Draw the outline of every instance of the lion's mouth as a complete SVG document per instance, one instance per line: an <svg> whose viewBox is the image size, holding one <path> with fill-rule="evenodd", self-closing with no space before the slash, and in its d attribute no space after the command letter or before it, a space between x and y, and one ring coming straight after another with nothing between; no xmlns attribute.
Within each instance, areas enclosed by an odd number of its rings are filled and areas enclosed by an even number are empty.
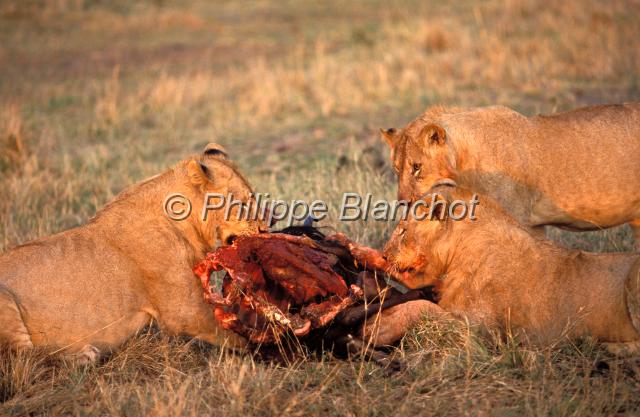
<svg viewBox="0 0 640 417"><path fill-rule="evenodd" d="M400 268L398 269L398 273L402 275L411 275L416 273L417 272L416 268L412 267Z"/></svg>
<svg viewBox="0 0 640 417"><path fill-rule="evenodd" d="M433 285L432 281L425 272L426 260L421 257L406 265L407 266L398 265L394 274L394 278L403 284L412 283L419 283L424 284L417 288L425 288Z"/></svg>
<svg viewBox="0 0 640 417"><path fill-rule="evenodd" d="M420 274L416 268L412 267L407 267L409 268L399 269L395 272L394 277L397 281L406 286L406 283L414 280L416 276Z"/></svg>

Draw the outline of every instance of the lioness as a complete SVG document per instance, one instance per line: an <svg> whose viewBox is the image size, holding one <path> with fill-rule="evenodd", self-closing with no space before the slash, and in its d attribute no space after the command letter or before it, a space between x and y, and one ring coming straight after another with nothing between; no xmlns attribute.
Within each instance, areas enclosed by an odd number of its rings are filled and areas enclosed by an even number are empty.
<svg viewBox="0 0 640 417"><path fill-rule="evenodd" d="M640 249L640 103L588 107L549 116L527 117L511 109L499 106L471 109L432 107L401 130L382 130L382 136L391 148L391 158L398 176L398 199L412 201L437 184L457 184L494 198L521 223L543 233L543 225L553 225L572 230L586 230L610 227L630 222L636 238L636 244Z"/></svg>
<svg viewBox="0 0 640 417"><path fill-rule="evenodd" d="M102 352L111 351L154 319L167 333L189 335L215 344L242 345L244 341L238 336L221 330L214 318L210 307L204 303L201 288L192 271L193 265L215 246L217 240L228 244L236 235L259 232L267 227L262 221L237 221L236 206L226 221L223 209L211 210L204 221L201 216L205 193L233 194L234 199L248 203L252 198L252 189L219 145L209 144L202 154L188 158L167 171L127 188L85 225L19 246L0 255L0 341L16 348L36 346L45 346L75 356L79 362L94 361ZM165 198L178 192L191 202L192 210L186 219L179 221L170 219L164 211ZM176 213L187 208L183 200L173 208Z"/></svg>
<svg viewBox="0 0 640 417"><path fill-rule="evenodd" d="M461 220L453 220L439 211L455 200L469 201L473 193L460 188L438 187L434 190L445 197L432 205L434 212L431 220L416 220L412 215L399 223L384 251L386 258L398 269L396 275L401 283L409 288L434 287L439 302L424 309L432 313L437 310L467 317L473 322L500 327L509 326L545 344L564 336L590 335L604 342L626 343L628 347L637 347L640 340L640 253L596 254L558 247L549 241L533 236L489 197L480 195L474 221L469 214ZM427 215L431 208L416 207L417 216Z"/></svg>

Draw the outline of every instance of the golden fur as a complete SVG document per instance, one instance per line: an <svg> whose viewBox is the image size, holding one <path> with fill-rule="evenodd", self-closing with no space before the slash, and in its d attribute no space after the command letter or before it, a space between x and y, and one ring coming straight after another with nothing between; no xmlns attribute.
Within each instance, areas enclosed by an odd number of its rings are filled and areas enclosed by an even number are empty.
<svg viewBox="0 0 640 417"><path fill-rule="evenodd" d="M381 133L391 148L391 157L398 176L398 199L411 201L421 196L436 184L449 181L494 198L523 225L540 230L543 225L553 225L572 230L586 230L610 227L630 222L636 236L636 244L640 243L640 103L594 106L552 115L527 117L511 109L499 106L471 109L433 107L399 131L390 129Z"/></svg>
<svg viewBox="0 0 640 417"><path fill-rule="evenodd" d="M0 255L0 341L15 347L43 346L75 355L83 362L94 360L102 352L112 350L154 319L167 333L188 335L213 343L240 346L245 342L237 336L223 331L214 320L210 307L204 303L200 285L192 273L191 267L219 242L229 242L235 235L257 232L266 226L260 221L224 220L224 210L213 210L205 222L200 218L205 192L233 193L235 199L247 202L252 198L250 185L227 158L224 149L211 143L202 154L184 160L168 171L126 189L85 225L25 244ZM170 220L163 210L164 198L173 193L180 193L191 201L193 210L187 219L180 221Z"/></svg>
<svg viewBox="0 0 640 417"><path fill-rule="evenodd" d="M466 217L458 222L451 219L418 221L412 218L400 222L385 248L385 255L398 271L401 283L410 288L433 286L438 294L438 306L442 311L469 318L472 322L519 330L541 342L551 342L565 336L572 337L590 335L602 341L636 345L640 339L640 293L639 276L640 254L596 254L557 247L547 240L534 237L488 197L480 195L475 220ZM462 200L467 201L473 196L470 192L459 188L437 187L445 201Z"/></svg>

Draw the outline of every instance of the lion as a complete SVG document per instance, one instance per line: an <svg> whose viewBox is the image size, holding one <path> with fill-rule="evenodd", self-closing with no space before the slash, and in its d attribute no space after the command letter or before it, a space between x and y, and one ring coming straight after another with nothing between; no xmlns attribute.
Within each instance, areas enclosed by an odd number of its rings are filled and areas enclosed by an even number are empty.
<svg viewBox="0 0 640 417"><path fill-rule="evenodd" d="M640 345L640 253L597 254L558 247L548 240L534 236L489 196L478 195L475 213L456 221L449 215L453 201L471 201L474 194L464 188L440 186L431 191L440 196L430 207L416 207L416 213L399 222L384 250L384 255L393 266L397 281L411 289L432 287L436 294L437 304L421 304L422 311L443 316L464 317L487 328L507 330L538 343L551 343L565 337L591 336L607 344L611 350L636 350ZM453 212L458 219L465 208L458 204ZM405 328L416 322L420 311L413 311L414 323L404 323Z"/></svg>
<svg viewBox="0 0 640 417"><path fill-rule="evenodd" d="M459 185L493 197L522 224L543 236L545 224L575 231L600 229L630 223L636 239L636 247L640 248L640 102L626 104L591 106L553 115L527 117L509 108L498 106L470 109L433 107L402 129L381 130L382 136L391 148L391 158L398 177L398 199L411 202L437 184Z"/></svg>
<svg viewBox="0 0 640 417"><path fill-rule="evenodd" d="M205 193L233 194L233 199L247 204L253 199L252 188L228 157L224 149L216 144L208 144L201 154L186 159L167 171L127 188L103 208L85 225L18 246L0 256L0 342L16 349L41 346L72 357L80 363L94 362L101 354L112 351L152 321L157 322L162 331L175 335L187 335L214 344L235 348L244 346L246 342L241 337L223 330L215 320L210 307L204 302L201 288L192 271L192 266L219 242L229 244L236 236L266 231L268 225L261 219L238 220L236 205L226 219L226 208L209 211L205 220L202 215ZM165 213L166 198L178 192L191 203L191 211L183 221L173 220ZM179 213L187 209L183 200L173 207Z"/></svg>

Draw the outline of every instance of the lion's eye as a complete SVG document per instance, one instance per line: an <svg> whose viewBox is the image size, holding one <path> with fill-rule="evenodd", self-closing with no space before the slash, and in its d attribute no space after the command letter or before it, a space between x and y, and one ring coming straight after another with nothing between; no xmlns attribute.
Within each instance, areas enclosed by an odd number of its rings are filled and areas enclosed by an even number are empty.
<svg viewBox="0 0 640 417"><path fill-rule="evenodd" d="M412 172L414 176L418 176L421 170L422 166L420 163L414 163L412 166Z"/></svg>

